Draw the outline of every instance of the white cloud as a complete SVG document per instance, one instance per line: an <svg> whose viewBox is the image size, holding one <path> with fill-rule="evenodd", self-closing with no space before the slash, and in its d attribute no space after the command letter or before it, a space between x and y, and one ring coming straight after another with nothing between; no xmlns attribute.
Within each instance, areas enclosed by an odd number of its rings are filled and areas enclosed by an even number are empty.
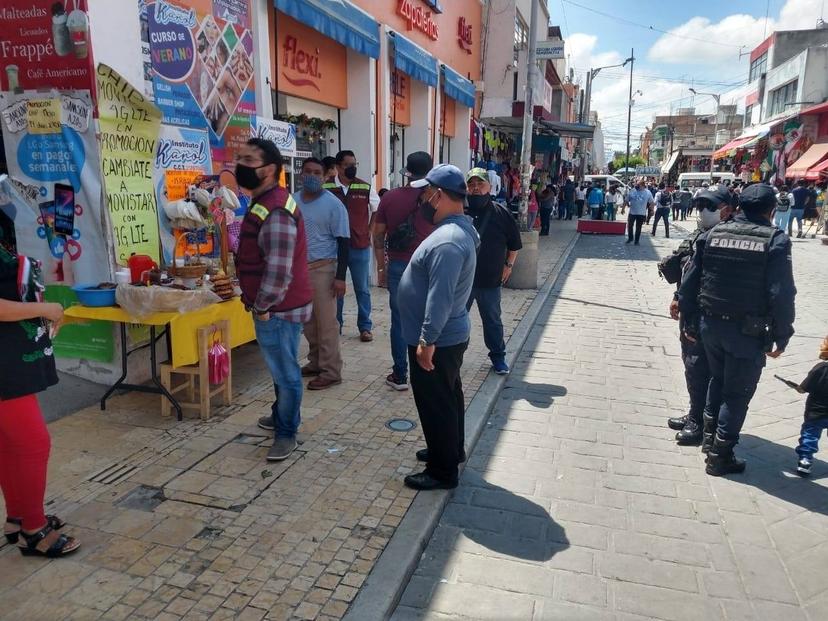
<svg viewBox="0 0 828 621"><path fill-rule="evenodd" d="M573 33L565 40L565 52L569 67L575 68L576 72L581 72L591 67L598 67L618 64L622 63L625 58L615 51L606 52L595 54L594 51L598 40L598 36L582 33Z"/></svg>
<svg viewBox="0 0 828 621"><path fill-rule="evenodd" d="M712 23L707 17L694 17L683 24L669 30L670 34L662 35L648 51L647 57L650 61L679 64L705 64L712 65L737 60L739 51L738 46L745 46L742 50L748 52L776 30L806 29L815 27L817 18L822 12L823 0L787 0L780 11L778 19L771 17L767 20L761 15L734 14Z"/></svg>

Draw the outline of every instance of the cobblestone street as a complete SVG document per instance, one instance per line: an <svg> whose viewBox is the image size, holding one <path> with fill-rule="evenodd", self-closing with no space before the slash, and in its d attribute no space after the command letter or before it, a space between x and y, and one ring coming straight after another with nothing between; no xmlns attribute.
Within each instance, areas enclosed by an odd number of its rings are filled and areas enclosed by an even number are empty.
<svg viewBox="0 0 828 621"><path fill-rule="evenodd" d="M0 592L3 620L48 621L92 619L215 620L337 619L343 615L408 509L415 493L402 486L402 477L417 468L413 452L424 445L419 427L408 433L393 432L383 425L392 417L417 418L411 393L396 393L383 384L391 365L386 290L373 290L375 341L361 344L355 332L355 304L351 296L346 302L346 326L342 340L346 368L343 384L323 392L305 392L299 450L286 462L270 465L263 460L272 439L255 425L257 418L269 412L274 390L255 344L240 348L234 357L234 405L214 409L216 416L207 422L189 418L180 423L160 416L158 398L134 393L112 399L104 413L95 405L50 424L53 443L46 510L68 520L67 531L81 539L84 547L70 559L48 562L23 557L8 544L0 551ZM463 368L468 400L490 372L478 318L473 309L474 336ZM541 242L540 278L543 283L575 236L574 223L566 223ZM538 291L504 291L504 323L510 335L531 304Z"/></svg>
<svg viewBox="0 0 828 621"><path fill-rule="evenodd" d="M501 394L476 448L393 617L397 621L418 619L713 620L824 620L828 594L824 573L828 557L828 465L816 461L810 480L797 477L795 450L805 399L773 378L774 373L800 381L817 360L819 344L826 332L826 248L816 240L794 240L794 266L798 288L796 334L784 356L768 363L752 405L737 452L749 462L745 475L718 479L706 476L698 447L676 447L665 419L684 413L687 402L675 322L666 315L672 289L657 274L654 260L676 247L680 231L673 227L673 239L643 235L641 247L626 246L620 237L582 236L557 282Z"/></svg>

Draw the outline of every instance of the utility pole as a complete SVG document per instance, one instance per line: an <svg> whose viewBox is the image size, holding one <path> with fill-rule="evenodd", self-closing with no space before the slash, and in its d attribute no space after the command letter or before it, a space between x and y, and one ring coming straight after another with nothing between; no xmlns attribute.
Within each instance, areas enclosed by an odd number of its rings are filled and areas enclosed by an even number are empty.
<svg viewBox="0 0 828 621"><path fill-rule="evenodd" d="M631 54L629 58L630 68L629 96L628 105L628 119L627 128L626 151L626 156L625 167L627 170L627 179L629 179L630 157L630 143L631 121L632 100L633 92L633 82L634 56L634 49L631 49Z"/></svg>
<svg viewBox="0 0 828 621"><path fill-rule="evenodd" d="M526 84L522 138L522 149L520 166L521 176L521 198L519 210L519 224L522 231L528 230L527 223L531 176L531 153L532 145L534 96L538 71L536 54L537 38L538 6L540 0L532 0L531 5L527 59Z"/></svg>
<svg viewBox="0 0 828 621"><path fill-rule="evenodd" d="M720 101L721 97L720 94L703 92L698 92L693 88L688 89L695 95L707 95L713 98L716 104L715 115L714 130L712 144L710 168L710 183L713 184L713 177L716 146L716 140L718 131L719 119L719 110L721 106Z"/></svg>

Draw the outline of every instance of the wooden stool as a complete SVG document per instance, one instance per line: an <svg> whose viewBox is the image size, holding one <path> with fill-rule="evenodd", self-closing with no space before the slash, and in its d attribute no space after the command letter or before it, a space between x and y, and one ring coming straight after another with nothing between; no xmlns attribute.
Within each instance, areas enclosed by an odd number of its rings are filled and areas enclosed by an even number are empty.
<svg viewBox="0 0 828 621"><path fill-rule="evenodd" d="M224 320L211 325L199 328L197 332L199 355L198 363L175 368L168 362L161 364L161 382L168 391L174 395L186 389L189 402L179 401L180 407L199 410L202 420L210 419L211 400L214 395L221 394L223 405L230 405L232 401L232 362L230 342L230 321ZM230 370L225 381L212 388L209 383L208 352L216 333L220 333L222 343L227 351ZM161 397L161 416L171 416L171 405L168 399ZM184 382L174 387L172 385L172 374L184 376ZM198 392L198 401L195 400L196 388Z"/></svg>

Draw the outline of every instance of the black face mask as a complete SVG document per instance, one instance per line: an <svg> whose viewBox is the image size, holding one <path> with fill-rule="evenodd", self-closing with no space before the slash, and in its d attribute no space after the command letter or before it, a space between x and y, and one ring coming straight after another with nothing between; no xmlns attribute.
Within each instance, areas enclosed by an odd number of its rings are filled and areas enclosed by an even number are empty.
<svg viewBox="0 0 828 621"><path fill-rule="evenodd" d="M418 200L420 207L421 213L424 219L430 224L434 224L434 218L436 214L436 208L432 206L430 202L425 200L421 196Z"/></svg>
<svg viewBox="0 0 828 621"><path fill-rule="evenodd" d="M357 167L355 166L349 166L344 169L344 174L347 179L352 180L356 178L357 172Z"/></svg>
<svg viewBox="0 0 828 621"><path fill-rule="evenodd" d="M235 171L236 179L239 186L247 190L255 190L262 184L262 180L259 177L256 172L260 168L262 168L267 165L256 167L247 166L242 164L237 164Z"/></svg>
<svg viewBox="0 0 828 621"><path fill-rule="evenodd" d="M468 195L467 199L469 211L476 214L482 212L488 205L490 199L490 195Z"/></svg>

